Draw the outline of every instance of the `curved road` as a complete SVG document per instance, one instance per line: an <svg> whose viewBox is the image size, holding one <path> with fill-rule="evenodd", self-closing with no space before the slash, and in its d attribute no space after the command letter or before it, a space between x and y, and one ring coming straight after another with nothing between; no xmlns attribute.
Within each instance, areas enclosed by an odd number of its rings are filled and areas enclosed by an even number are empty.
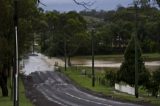
<svg viewBox="0 0 160 106"><path fill-rule="evenodd" d="M28 60L25 62L25 66L24 70L27 77L24 81L26 89L26 94L32 101L36 106L140 106L130 103L124 103L111 100L103 99L84 92L78 89L73 85L67 81L65 77L61 74L57 72L53 71L53 67L48 66L48 65L43 59L41 56L30 56Z"/></svg>

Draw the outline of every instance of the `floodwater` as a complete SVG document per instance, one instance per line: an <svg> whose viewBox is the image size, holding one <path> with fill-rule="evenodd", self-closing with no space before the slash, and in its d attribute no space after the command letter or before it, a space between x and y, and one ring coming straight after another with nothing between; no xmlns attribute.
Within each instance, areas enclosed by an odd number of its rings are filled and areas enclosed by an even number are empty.
<svg viewBox="0 0 160 106"><path fill-rule="evenodd" d="M95 60L95 64L94 62L96 68L97 67L105 67L118 68L122 65L121 64L120 62L110 61L99 60ZM77 66L91 67L92 65L92 61L90 60L84 59L82 60L74 60L72 61L72 65ZM148 66L155 67L159 67L160 65L160 61L153 61L149 62L145 62L145 65Z"/></svg>
<svg viewBox="0 0 160 106"><path fill-rule="evenodd" d="M39 54L38 56L29 56L29 59L24 59L23 61L25 65L24 66L23 71L25 75L28 75L32 73L32 72L41 71L52 71L53 69L53 67L52 67L44 61L43 60L43 56Z"/></svg>
<svg viewBox="0 0 160 106"><path fill-rule="evenodd" d="M53 70L53 66L55 62L55 61L62 64L61 66L64 66L64 62L60 59L55 58L51 59L45 58L45 56L40 54L37 55L39 56L29 56L29 59L24 59L23 61L25 65L23 69L24 74L27 75L28 75L33 72L38 71L44 71L44 70L48 71ZM95 67L100 68L119 68L121 66L121 62L112 61L96 60L95 61ZM75 61L75 59L71 61L72 65L74 66L91 67L92 67L92 61L88 59L76 59ZM160 61L152 61L148 62L145 62L146 67L154 70L158 68L159 66L160 68ZM47 60L52 60L50 61L45 61ZM46 60L44 61L41 60ZM48 64L49 63L51 64Z"/></svg>

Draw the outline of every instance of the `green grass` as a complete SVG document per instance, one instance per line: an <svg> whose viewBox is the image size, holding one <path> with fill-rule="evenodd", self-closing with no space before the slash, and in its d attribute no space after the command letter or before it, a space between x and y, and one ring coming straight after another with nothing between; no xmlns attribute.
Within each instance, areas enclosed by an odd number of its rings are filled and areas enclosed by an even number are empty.
<svg viewBox="0 0 160 106"><path fill-rule="evenodd" d="M121 55L95 55L95 59L97 60L112 61L118 62L122 62L124 57L124 54L119 54ZM149 54L144 54L142 55L145 61L155 61L160 60L160 53L147 53ZM76 56L71 59L73 60L75 60L80 59L78 60L85 59L91 59L91 56Z"/></svg>
<svg viewBox="0 0 160 106"><path fill-rule="evenodd" d="M134 98L136 97L125 93L119 92L114 90L114 88L109 86L109 85L104 86L100 84L97 82L96 81L96 85L97 86L93 87L92 86L91 78L88 77L84 75L81 75L81 71L79 70L82 70L82 66L81 68L68 68L68 70L62 72L66 75L74 82L79 86L90 90L95 92L103 94L110 97L115 98L119 100L120 100L124 101L122 100L133 102L139 102L139 103L143 102L148 103L148 102L155 105L160 106L160 99L158 99L154 97L149 97L146 91L141 88L139 91L140 95L140 98ZM103 77L104 75L104 73L96 71L96 75L100 76L100 73ZM87 68L85 69L88 71L91 69ZM84 70L84 67L83 68Z"/></svg>
<svg viewBox="0 0 160 106"><path fill-rule="evenodd" d="M26 98L25 93L24 85L23 84L21 79L20 78L19 85L19 106L33 106L30 101ZM7 97L2 97L2 95L1 97L2 93L0 89L0 106L13 106L13 101L11 99L10 94L11 96L10 90L9 88L9 96Z"/></svg>
<svg viewBox="0 0 160 106"><path fill-rule="evenodd" d="M96 82L96 86L98 84L98 86L92 87L92 85L91 80L92 82L91 78L88 77L80 74L82 73L79 71L74 71L76 70L71 68L66 71L63 71L68 77L74 81L76 81L74 82L81 86L85 88L92 89L94 91L100 91L101 93L105 92L106 93L112 93L110 91L113 89L108 87L102 86L101 85Z"/></svg>
<svg viewBox="0 0 160 106"><path fill-rule="evenodd" d="M153 61L160 60L160 53L154 53L150 54L143 54L143 56L144 60L149 61Z"/></svg>

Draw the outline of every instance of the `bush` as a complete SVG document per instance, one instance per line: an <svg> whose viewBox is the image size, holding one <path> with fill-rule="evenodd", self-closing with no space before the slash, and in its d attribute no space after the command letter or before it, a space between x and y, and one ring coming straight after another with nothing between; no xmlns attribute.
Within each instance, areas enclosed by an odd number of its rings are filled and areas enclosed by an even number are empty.
<svg viewBox="0 0 160 106"><path fill-rule="evenodd" d="M158 93L160 90L160 67L157 71L153 72L152 76L149 82L146 87L148 90L148 92L152 93L152 96L158 97Z"/></svg>
<svg viewBox="0 0 160 106"><path fill-rule="evenodd" d="M106 84L107 86L106 81L105 77L104 76L102 79L101 77L100 83L105 86Z"/></svg>
<svg viewBox="0 0 160 106"><path fill-rule="evenodd" d="M114 86L114 85L116 81L116 74L118 74L114 71L106 71L105 76L105 78L108 82L110 86Z"/></svg>

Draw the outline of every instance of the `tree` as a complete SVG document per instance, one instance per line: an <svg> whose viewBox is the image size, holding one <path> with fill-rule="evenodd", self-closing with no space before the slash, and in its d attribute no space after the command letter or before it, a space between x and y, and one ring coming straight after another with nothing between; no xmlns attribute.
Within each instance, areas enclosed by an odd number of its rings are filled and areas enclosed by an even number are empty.
<svg viewBox="0 0 160 106"><path fill-rule="evenodd" d="M110 86L114 86L116 81L117 76L116 78L117 73L115 71L111 70L107 71L105 73L105 78L108 82Z"/></svg>
<svg viewBox="0 0 160 106"><path fill-rule="evenodd" d="M69 67L71 64L70 59L71 55L72 57L78 49L82 43L85 35L86 25L86 23L84 19L80 15L75 12L70 12L66 14L66 23L64 25L64 34L65 34L64 36L67 41L68 41L67 45L67 49L68 61ZM71 29L73 30L70 30Z"/></svg>
<svg viewBox="0 0 160 106"><path fill-rule="evenodd" d="M73 11L71 11L71 12L59 14L51 12L46 14L46 21L48 25L48 29L47 30L48 34L46 41L48 46L45 49L46 52L44 53L50 56L55 56L59 55L64 56L65 52L65 48L66 48L66 52L68 59L68 63L70 66L70 57L74 55L78 50L80 46L83 42L85 40L86 36L85 31L86 33L86 22L83 18L82 16L81 16L77 13ZM65 44L66 41L66 47L64 46Z"/></svg>
<svg viewBox="0 0 160 106"><path fill-rule="evenodd" d="M158 93L160 90L160 67L159 69L153 72L151 78L146 87L148 90L148 91L152 93L152 96L158 97Z"/></svg>
<svg viewBox="0 0 160 106"><path fill-rule="evenodd" d="M99 34L97 39L95 40L104 39L111 38L112 36L114 48L115 49L115 53L121 53L117 50L123 51L122 48L125 49L129 41L130 37L130 33L133 33L135 25L134 23L135 21L133 17L135 17L135 9L132 5L131 7L123 8L125 7L118 7L117 10L105 12L101 12L93 10L87 11L81 11L80 14L85 17L85 18L87 21L91 19L104 21L103 23L99 23L100 25L97 32ZM152 52L159 52L160 50L159 45L158 47L160 40L159 33L158 28L159 30L160 11L156 7L152 5L153 6L148 5L151 3L147 3L146 0L138 3L142 3L143 3L143 6L140 5L142 4L139 4L138 9L138 10L140 13L138 15L138 22L139 20L138 28L137 30L139 35L138 37L141 42L140 43L140 44L142 48L145 53ZM96 53L98 50L98 53L103 53L105 52L103 48L104 47L109 50L112 47L108 47L108 44L101 46L96 49ZM122 46L124 47L117 47L119 46L123 45ZM109 33L107 37L107 35L108 31ZM113 52L113 47L112 50Z"/></svg>
<svg viewBox="0 0 160 106"><path fill-rule="evenodd" d="M7 82L8 72L8 71L10 67L13 51L12 52L13 45L12 47L13 43L13 38L12 31L13 33L12 25L13 27L12 14L13 16L12 11L11 1L9 0L1 0L0 9L1 10L0 15L0 24L1 22L0 27L0 67L1 65L0 70L0 84L1 82L0 86L2 89L2 95L4 96L8 96Z"/></svg>
<svg viewBox="0 0 160 106"><path fill-rule="evenodd" d="M0 67L0 85L2 89L2 95L4 96L8 96L7 82L7 78L9 73L8 74L8 69L10 64L9 61L11 59L10 55L11 57L10 52L11 54L11 48L9 47L10 45L8 43L6 38L2 37L0 37L0 43L1 41L0 46L0 54L1 54L0 58L0 62L1 66Z"/></svg>
<svg viewBox="0 0 160 106"><path fill-rule="evenodd" d="M133 26L131 22L120 20L117 21L113 23L111 23L109 29L110 27L110 36L112 36L112 46L113 50L119 52L123 52L124 48L126 48L128 42L130 37L130 32L134 31L133 30Z"/></svg>
<svg viewBox="0 0 160 106"><path fill-rule="evenodd" d="M148 5L147 6L157 3L156 4L160 7L160 0L139 0L141 5L144 6Z"/></svg>
<svg viewBox="0 0 160 106"><path fill-rule="evenodd" d="M94 40L95 44L94 45L96 49L95 48L95 53L98 54L108 54L112 52L112 47L111 49L112 45L112 40L110 40L114 37L111 35L113 35L111 31L110 30L111 26L110 28L110 25L104 25L103 27L97 28L96 32L98 33L94 35L95 37L94 36L95 39Z"/></svg>
<svg viewBox="0 0 160 106"><path fill-rule="evenodd" d="M135 47L135 42L134 42L135 40L134 35L131 39L131 41L129 43L128 47L126 49L124 56L124 60L121 66L119 71L117 73L117 81L119 82L121 81L126 83L132 86L134 86L135 82L135 50L134 45ZM138 46L138 70L139 76L138 85L142 85L145 86L149 80L150 73L146 70L141 54L141 50L139 44Z"/></svg>
<svg viewBox="0 0 160 106"><path fill-rule="evenodd" d="M159 6L160 8L160 0L155 0Z"/></svg>
<svg viewBox="0 0 160 106"><path fill-rule="evenodd" d="M7 82L7 78L8 78L10 72L11 66L13 66L14 42L14 36L13 17L13 5L12 0L1 0L0 7L1 12L0 13L0 52L0 85L2 89L2 95L4 96L8 96ZM20 58L29 48L33 32L31 30L33 26L32 25L33 20L32 19L33 14L37 11L36 3L32 0L23 0L19 1L19 28L18 32L19 38L19 48ZM28 32L29 31L31 32Z"/></svg>

